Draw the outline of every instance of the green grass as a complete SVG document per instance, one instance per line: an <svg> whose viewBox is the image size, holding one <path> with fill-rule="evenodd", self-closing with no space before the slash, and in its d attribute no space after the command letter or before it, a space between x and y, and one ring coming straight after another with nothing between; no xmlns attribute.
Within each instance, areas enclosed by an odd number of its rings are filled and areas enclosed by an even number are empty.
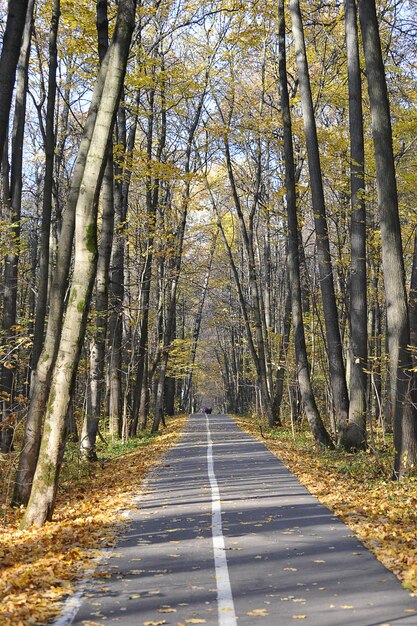
<svg viewBox="0 0 417 626"><path fill-rule="evenodd" d="M136 437L125 441L118 439L112 439L109 433L104 433L105 442L98 440L96 449L98 460L92 462L81 457L79 449L79 442L68 442L66 447L63 464L61 472L61 479L62 483L80 480L85 477L91 475L95 470L97 464L101 466L110 461L127 455L140 447L145 447L156 437L160 436L161 432L153 433L149 431L145 431Z"/></svg>

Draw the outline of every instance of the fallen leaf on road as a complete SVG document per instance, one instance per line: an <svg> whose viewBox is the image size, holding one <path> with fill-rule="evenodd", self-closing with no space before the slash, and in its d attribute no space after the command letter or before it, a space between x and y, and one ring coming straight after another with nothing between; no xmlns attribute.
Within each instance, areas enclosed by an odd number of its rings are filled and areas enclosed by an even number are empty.
<svg viewBox="0 0 417 626"><path fill-rule="evenodd" d="M259 617L263 617L267 615L268 615L268 613L267 609L263 608L259 608L261 609L255 609L249 612L247 612L247 615L252 616Z"/></svg>

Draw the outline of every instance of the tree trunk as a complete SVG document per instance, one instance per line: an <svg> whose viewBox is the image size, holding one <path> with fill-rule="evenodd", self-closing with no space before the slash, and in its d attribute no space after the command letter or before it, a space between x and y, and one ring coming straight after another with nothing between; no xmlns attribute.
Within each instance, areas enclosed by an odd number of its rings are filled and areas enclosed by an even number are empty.
<svg viewBox="0 0 417 626"><path fill-rule="evenodd" d="M273 400L273 413L275 420L280 421L281 406L284 392L284 384L286 369L286 361L290 342L291 322L291 311L292 311L291 296L290 291L285 297L284 316L282 334L278 355L278 368L276 374L276 379Z"/></svg>
<svg viewBox="0 0 417 626"><path fill-rule="evenodd" d="M299 80L307 149L316 237L317 256L318 262L325 324L330 378L335 413L339 435L343 432L347 422L349 405L343 358L343 349L338 321L338 314L336 302L328 233L320 159L315 118L310 83L301 12L298 0L290 0L290 8Z"/></svg>
<svg viewBox="0 0 417 626"><path fill-rule="evenodd" d="M410 335L410 344L413 348L417 348L417 230L416 230L414 242L414 247L412 267L411 277L410 281L409 302ZM416 351L413 351L413 357L416 365L417 360L417 355Z"/></svg>
<svg viewBox="0 0 417 626"><path fill-rule="evenodd" d="M290 107L287 80L286 63L285 28L284 0L279 0L278 8L279 16L279 70L281 94L281 105L283 121L285 173L288 228L288 254L287 261L291 299L292 317L298 382L301 396L309 425L315 440L320 446L333 447L332 441L321 419L316 403L310 379L310 369L307 352L303 319L299 256L299 238L297 218L295 172Z"/></svg>
<svg viewBox="0 0 417 626"><path fill-rule="evenodd" d="M86 457L95 460L96 456L95 449L101 411L104 388L105 354L108 308L108 280L112 247L114 220L114 179L113 156L113 143L110 139L108 150L107 163L104 175L101 194L102 200L102 223L97 265L95 306L94 317L95 324L94 335L90 349L90 391L80 448L81 454ZM107 0L98 0L97 5L97 26L99 59L102 63L108 48L108 33Z"/></svg>
<svg viewBox="0 0 417 626"><path fill-rule="evenodd" d="M173 261L173 273L170 286L168 304L166 316L165 328L163 334L162 348L155 401L154 416L152 428L152 433L158 430L161 420L164 425L164 394L166 374L169 358L169 349L174 336L177 298L177 292L180 274L183 250L183 245L187 221L190 186L189 181L186 184L186 192L183 203L181 223L178 231L175 236L178 241L176 255Z"/></svg>
<svg viewBox="0 0 417 626"><path fill-rule="evenodd" d="M26 21L28 4L28 0L9 0L8 5L8 15L2 43L2 50L0 60L0 155L2 155L5 142L7 141L7 136L10 110L12 101L17 66L19 58L23 33Z"/></svg>
<svg viewBox="0 0 417 626"><path fill-rule="evenodd" d="M153 251L155 232L155 224L160 192L160 179L148 176L146 183L146 200L148 237L147 244L147 252L141 282L141 319L138 352L138 360L134 390L131 431L131 435L136 435L144 380L145 362L148 344L149 314L150 297L152 276ZM154 128L154 108L155 88L150 91L150 114L148 118L147 141L147 155L150 163L153 156L152 151ZM161 128L156 157L157 162L161 160L166 140L166 110L164 92L164 84L162 83L161 99L162 97Z"/></svg>
<svg viewBox="0 0 417 626"><path fill-rule="evenodd" d="M56 94L57 88L56 76L58 60L57 55L57 37L60 13L60 0L54 0L49 37L49 59L47 104L45 134L45 165L43 199L39 265L39 281L34 330L31 364L32 372L36 369L37 363L43 346L45 320L46 316L50 266L49 261L53 189L54 159L56 143L56 136L54 131Z"/></svg>
<svg viewBox="0 0 417 626"><path fill-rule="evenodd" d="M105 358L105 352L107 328L108 300L108 280L112 247L114 216L114 202L113 185L114 179L112 150L114 144L110 141L106 167L103 180L102 197L102 223L97 265L95 309L95 335L90 348L90 391L84 430L82 434L80 449L82 455L92 459L96 459L95 448L101 411L104 388Z"/></svg>
<svg viewBox="0 0 417 626"><path fill-rule="evenodd" d="M66 313L64 318L57 356L52 377L39 458L36 469L31 494L22 525L26 528L32 525L41 526L46 520L51 519L54 507L59 474L59 450L63 443L64 428L86 323L89 303L95 275L96 255L96 221L97 203L106 161L106 156L125 74L131 38L135 22L135 0L120 0L113 39L108 51L108 65L102 64L106 69L102 94L98 106L97 117L88 152L76 207L76 227L74 268Z"/></svg>
<svg viewBox="0 0 417 626"><path fill-rule="evenodd" d="M412 359L409 349L410 335L401 232L398 207L398 199L392 141L392 132L390 111L375 4L375 0L359 0L359 13L365 57L371 112L372 129L376 163L377 189L381 228L383 269L387 314L387 328L391 366L390 370L391 374L390 385L396 385L394 416L394 445L395 449L394 470L394 477L399 478L417 463L417 410L414 375L410 370Z"/></svg>
<svg viewBox="0 0 417 626"><path fill-rule="evenodd" d="M182 409L186 411L191 411L191 394L193 371L197 350L201 326L202 317L204 305L209 284L213 259L216 247L217 237L217 232L213 239L209 255L209 260L198 305L198 309L195 317L193 330L189 364L190 370L184 382L184 386L182 392Z"/></svg>
<svg viewBox="0 0 417 626"><path fill-rule="evenodd" d="M350 159L351 177L351 261L350 284L350 383L349 422L347 429L343 431L340 443L346 450L357 450L366 448L366 432L367 348L368 343L367 330L367 289L366 266L366 214L364 196L365 187L364 172L364 151L362 95L357 25L356 0L345 0L345 22L348 74L349 98Z"/></svg>
<svg viewBox="0 0 417 626"><path fill-rule="evenodd" d="M259 288L253 241L254 241L254 218L257 205L260 185L260 166L257 167L257 177L254 195L254 199L249 218L249 223L246 225L235 181L228 140L225 138L225 149L229 181L232 189L232 194L236 211L239 219L244 247L248 257L248 275L251 306L253 313L254 338L256 343L257 360L254 364L256 369L263 413L266 415L270 426L278 425L279 421L273 412L271 393L268 387L268 375L266 363L266 349L264 335L261 296Z"/></svg>
<svg viewBox="0 0 417 626"><path fill-rule="evenodd" d="M170 297L165 330L164 335L156 399L152 432L157 431L161 420L164 420L163 411L163 396L166 372L169 358L169 345L173 338L176 310L177 291L181 268L183 251L183 247L189 207L191 183L190 177L191 171L191 157L195 135L199 124L203 108L209 76L209 68L206 69L204 87L198 102L194 116L188 133L185 157L184 173L185 181L185 186L182 199L181 214L181 221L176 236L177 243L174 261L174 271L170 291Z"/></svg>
<svg viewBox="0 0 417 626"><path fill-rule="evenodd" d="M13 445L14 427L13 401L17 360L16 348L14 344L14 330L17 320L18 270L20 251L20 228L22 193L23 155L24 133L26 110L28 75L28 69L33 21L34 1L29 0L18 65L16 87L15 106L11 145L12 153L11 158L10 189L6 191L6 205L9 209L10 235L13 243L12 250L6 255L4 268L3 329L11 350L11 355L6 365L1 367L2 416L1 443L1 451L6 452L11 450Z"/></svg>

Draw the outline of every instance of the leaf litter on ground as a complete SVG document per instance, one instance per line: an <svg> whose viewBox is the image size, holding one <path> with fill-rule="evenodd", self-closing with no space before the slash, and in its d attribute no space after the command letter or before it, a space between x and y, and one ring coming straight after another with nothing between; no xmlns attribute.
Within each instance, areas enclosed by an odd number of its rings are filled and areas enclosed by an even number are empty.
<svg viewBox="0 0 417 626"><path fill-rule="evenodd" d="M2 626L33 626L43 624L58 614L63 601L73 590L74 583L93 567L94 559L101 555L103 550L112 547L126 523L125 509L135 507L134 498L141 492L143 482L150 469L161 462L164 454L176 441L186 422L186 416L170 419L167 427L160 436L150 438L146 443L114 459L88 464L88 472L74 480L66 480L60 486L53 520L40 529L20 530L19 525L24 510L8 508L0 532L0 613Z"/></svg>

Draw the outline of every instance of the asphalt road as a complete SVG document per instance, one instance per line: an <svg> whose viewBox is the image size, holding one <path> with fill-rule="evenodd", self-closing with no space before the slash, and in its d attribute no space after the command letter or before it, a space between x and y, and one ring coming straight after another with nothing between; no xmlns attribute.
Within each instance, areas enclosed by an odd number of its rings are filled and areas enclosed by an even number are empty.
<svg viewBox="0 0 417 626"><path fill-rule="evenodd" d="M263 626L294 626L297 619L310 626L417 626L417 599L404 590L399 582L355 537L352 532L302 487L296 478L260 443L241 431L230 418L223 415L202 416L192 415L182 437L148 481L146 492L140 496L126 533L110 557L98 567L98 573L70 603L56 626L85 625L145 626L202 624L224 626L259 624Z"/></svg>

